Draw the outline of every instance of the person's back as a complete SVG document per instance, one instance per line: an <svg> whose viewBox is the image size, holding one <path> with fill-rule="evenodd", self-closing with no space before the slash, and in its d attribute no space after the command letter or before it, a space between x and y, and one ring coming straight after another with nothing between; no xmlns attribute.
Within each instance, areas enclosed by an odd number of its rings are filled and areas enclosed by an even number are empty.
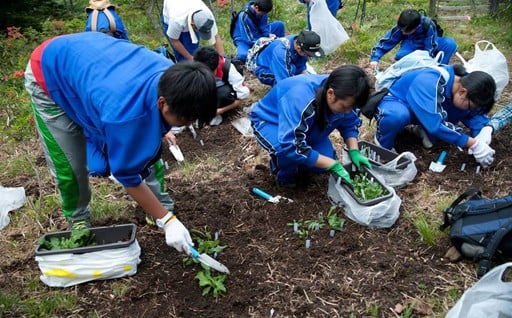
<svg viewBox="0 0 512 318"><path fill-rule="evenodd" d="M278 82L286 78L307 72L306 64L309 57L322 57L324 53L320 46L320 38L315 32L303 30L297 35L291 35L283 38L279 38L275 40L266 47L262 49L260 53L256 56L256 66L254 73L263 84L273 86Z"/></svg>
<svg viewBox="0 0 512 318"><path fill-rule="evenodd" d="M116 7L107 0L90 0L89 5L86 9L87 17L85 31L94 31L106 33L116 38L121 39L129 40L127 32L122 20L117 13Z"/></svg>
<svg viewBox="0 0 512 318"><path fill-rule="evenodd" d="M283 37L285 34L285 27L283 21L275 21L268 24L268 14L273 8L272 0L256 0L250 2L245 5L244 9L239 12L233 32L233 42L237 50L237 58L245 62L247 57L247 52L254 44L257 39L261 37L266 37L270 34L274 34L278 37Z"/></svg>
<svg viewBox="0 0 512 318"><path fill-rule="evenodd" d="M442 37L437 34L436 26L430 18L421 15L417 10L409 9L403 11L400 15L396 25L385 34L372 49L370 57L371 65L373 69L378 70L379 66L379 62L384 55L393 49L396 45L400 44L400 47L395 56L395 60L399 60L404 56L416 50L424 50L428 51L431 57L435 57L439 52L443 52L440 64L448 64L450 59L457 50L457 45L452 37Z"/></svg>

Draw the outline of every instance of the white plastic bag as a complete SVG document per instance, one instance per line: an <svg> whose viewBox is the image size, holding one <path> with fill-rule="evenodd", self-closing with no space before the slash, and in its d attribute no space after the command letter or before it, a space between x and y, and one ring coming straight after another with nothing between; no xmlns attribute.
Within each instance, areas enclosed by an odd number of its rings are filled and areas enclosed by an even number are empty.
<svg viewBox="0 0 512 318"><path fill-rule="evenodd" d="M401 188L414 179L417 174L417 169L415 165L416 157L412 152L403 152L393 159L385 163L375 164L372 161L372 172L383 180L386 185L395 188ZM343 149L342 161L343 165L352 164L347 150ZM410 160L410 163L404 167L396 167L403 163L399 161L404 158Z"/></svg>
<svg viewBox="0 0 512 318"><path fill-rule="evenodd" d="M25 192L24 188L22 187L11 188L7 188L0 186L0 230L7 226L10 221L9 217L8 212L19 208L24 205L26 199Z"/></svg>
<svg viewBox="0 0 512 318"><path fill-rule="evenodd" d="M321 40L320 44L326 55L333 52L343 43L349 39L348 34L340 23L329 11L325 0L311 0L309 4L310 8L309 18L310 17L311 30L315 32L320 36Z"/></svg>
<svg viewBox="0 0 512 318"><path fill-rule="evenodd" d="M399 209L401 204L401 200L392 187L386 186L385 187L391 194L391 196L384 200L368 206L362 205L356 200L352 196L345 187L340 184L341 178L337 181L332 175L329 177L328 188L328 196L331 202L344 210L346 216L355 222L362 225L374 228L386 228L390 227L395 223L399 216ZM378 179L383 184L383 180Z"/></svg>
<svg viewBox="0 0 512 318"><path fill-rule="evenodd" d="M445 318L512 318L512 282L504 282L502 278L504 273L508 268L512 268L512 261L501 265L494 268L480 279L476 284L466 291L452 309L448 313Z"/></svg>
<svg viewBox="0 0 512 318"><path fill-rule="evenodd" d="M477 71L483 71L492 76L496 83L496 88L495 100L499 100L502 92L508 83L509 79L507 59L496 47L493 43L485 40L482 40L475 43L475 53L473 58L466 62L460 54L456 53L456 55L462 62L468 72Z"/></svg>
<svg viewBox="0 0 512 318"><path fill-rule="evenodd" d="M137 266L140 262L140 257L141 249L136 239L134 242L127 247L108 249L92 252L80 254L67 253L36 256L35 258L42 273L40 277L41 281L47 285L53 287L67 287L90 281L97 280L110 279L134 275L137 271Z"/></svg>
<svg viewBox="0 0 512 318"><path fill-rule="evenodd" d="M404 152L399 155L393 160L381 165L373 165L372 171L377 175L381 177L387 185L396 188L401 188L414 179L417 173L417 169L414 162L417 158L415 156L412 152ZM403 158L407 158L411 161L404 169L397 168L399 161Z"/></svg>

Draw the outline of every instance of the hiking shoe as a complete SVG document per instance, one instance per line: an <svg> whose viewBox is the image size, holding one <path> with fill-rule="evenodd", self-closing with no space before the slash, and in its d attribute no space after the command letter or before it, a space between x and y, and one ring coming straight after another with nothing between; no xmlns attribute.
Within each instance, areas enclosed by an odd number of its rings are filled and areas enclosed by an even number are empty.
<svg viewBox="0 0 512 318"><path fill-rule="evenodd" d="M433 144L429 138L423 127L419 125L416 125L411 128L410 127L410 132L411 132L415 135L421 140L422 144L425 149L429 149L433 147Z"/></svg>
<svg viewBox="0 0 512 318"><path fill-rule="evenodd" d="M69 230L72 231L74 230L90 228L91 226L91 224L89 220L78 220L74 221L71 221L69 224Z"/></svg>

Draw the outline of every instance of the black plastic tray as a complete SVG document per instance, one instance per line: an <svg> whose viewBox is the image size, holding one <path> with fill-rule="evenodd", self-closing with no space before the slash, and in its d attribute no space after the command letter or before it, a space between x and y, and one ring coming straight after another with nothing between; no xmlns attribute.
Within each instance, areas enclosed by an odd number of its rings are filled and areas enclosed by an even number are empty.
<svg viewBox="0 0 512 318"><path fill-rule="evenodd" d="M76 254L80 254L98 251L108 249L115 249L129 246L135 241L136 235L136 224L124 224L118 225L89 228L95 234L94 239L95 245L70 249L48 250L41 249L41 244L38 244L35 251L36 256L40 256L49 255L69 253ZM72 231L62 231L60 232L48 233L42 236L46 241L54 237L60 238L63 237L69 238Z"/></svg>
<svg viewBox="0 0 512 318"><path fill-rule="evenodd" d="M361 205L368 206L372 206L385 200L392 197L392 194L384 184L377 179L373 173L364 166L361 167L362 171L357 171L354 165L350 164L344 166L349 173L352 180L357 174L361 173L365 173L372 177L373 177L374 181L381 185L382 187L386 189L388 193L380 197L369 200L363 201L356 195L352 189L347 183L341 182L341 184L347 191L355 201Z"/></svg>
<svg viewBox="0 0 512 318"><path fill-rule="evenodd" d="M362 140L358 142L358 146L362 154L367 157L370 161L372 165L379 166L395 159L399 155L394 152L387 149L366 141ZM396 167L398 169L403 169L407 167L411 163L410 159L402 157L399 160ZM373 158L372 153L379 157L379 161L377 161Z"/></svg>

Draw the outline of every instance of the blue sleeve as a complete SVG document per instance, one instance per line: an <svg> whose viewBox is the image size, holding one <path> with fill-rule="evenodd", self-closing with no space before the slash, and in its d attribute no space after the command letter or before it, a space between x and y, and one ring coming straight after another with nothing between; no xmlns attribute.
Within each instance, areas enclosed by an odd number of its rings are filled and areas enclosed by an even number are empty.
<svg viewBox="0 0 512 318"><path fill-rule="evenodd" d="M395 47L402 39L402 34L398 27L399 26L395 26L384 35L384 37L379 40L376 46L372 48L370 60L378 62L384 55Z"/></svg>
<svg viewBox="0 0 512 318"><path fill-rule="evenodd" d="M340 125L337 126L337 129L340 133L344 140L345 140L349 138L358 138L359 134L359 127L361 126L362 122L362 121L358 115L355 111L350 112L352 113L346 114L344 115L343 120Z"/></svg>
<svg viewBox="0 0 512 318"><path fill-rule="evenodd" d="M444 87L441 83L441 77L440 73L433 71L432 72L422 71L422 75L416 77L414 85L411 85L406 95L409 106L415 116L429 134L447 142L451 144L455 144L460 147L464 147L469 137L459 131L458 127L452 123L445 120L446 116L446 112L443 107L442 104L445 99L443 95L444 90L450 88ZM436 86L431 84L436 82Z"/></svg>
<svg viewBox="0 0 512 318"><path fill-rule="evenodd" d="M487 115L481 114L477 114L475 115L470 115L461 121L464 125L470 129L470 134L473 138L474 137L479 133L481 129L489 123L489 119Z"/></svg>

